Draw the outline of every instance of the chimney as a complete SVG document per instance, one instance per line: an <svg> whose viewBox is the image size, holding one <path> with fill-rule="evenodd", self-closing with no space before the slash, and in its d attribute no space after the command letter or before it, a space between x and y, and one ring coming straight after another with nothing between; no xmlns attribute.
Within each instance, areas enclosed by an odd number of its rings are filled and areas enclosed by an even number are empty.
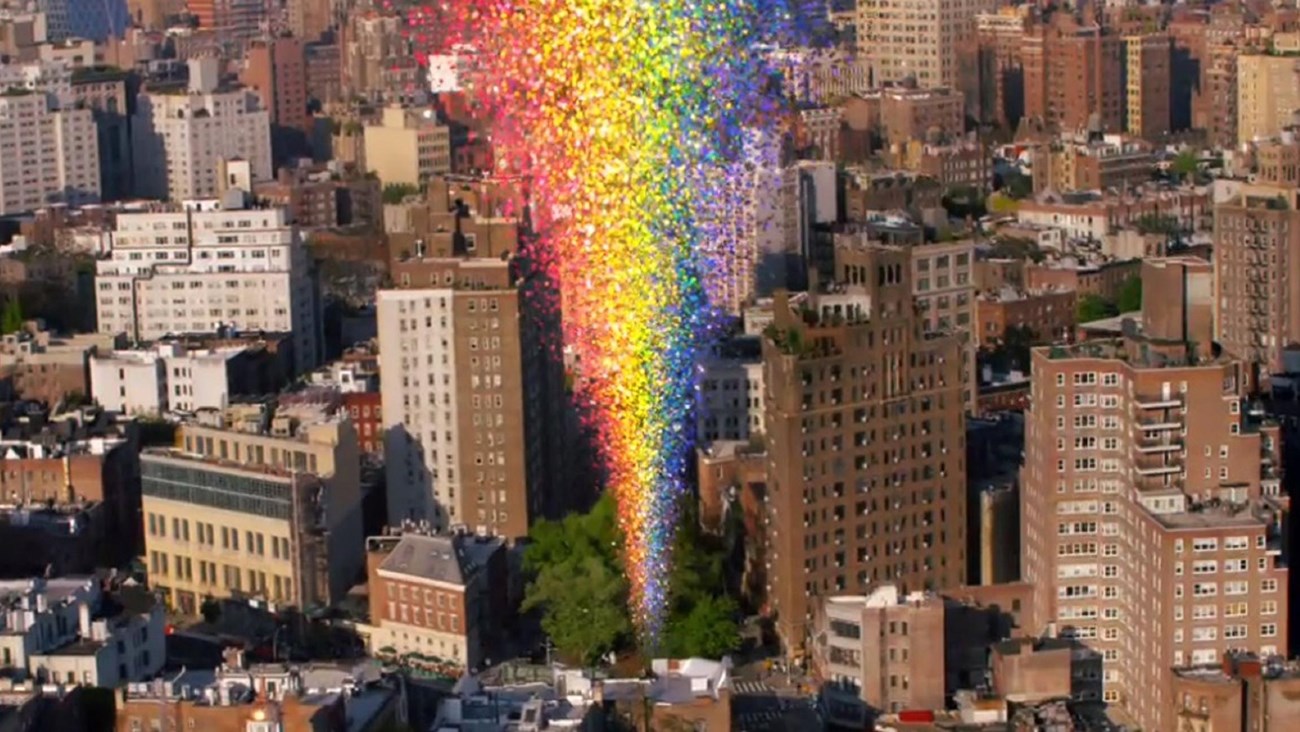
<svg viewBox="0 0 1300 732"><path fill-rule="evenodd" d="M83 601L78 604L79 622L79 630L81 638L86 639L91 638L91 613L89 604Z"/></svg>

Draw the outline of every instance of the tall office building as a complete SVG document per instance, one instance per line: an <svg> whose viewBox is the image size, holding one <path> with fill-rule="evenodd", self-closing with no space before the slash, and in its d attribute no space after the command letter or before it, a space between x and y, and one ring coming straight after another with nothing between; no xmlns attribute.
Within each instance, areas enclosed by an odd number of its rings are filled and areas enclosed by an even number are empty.
<svg viewBox="0 0 1300 732"><path fill-rule="evenodd" d="M224 327L236 330L293 333L294 364L300 373L318 364L321 341L317 298L312 265L297 228L288 223L285 209L250 209L239 206L223 207L219 201L201 201L159 212L118 214L108 253L96 263L97 313L101 333L126 333L134 341L153 341L170 334L211 333ZM229 196L226 204L237 203Z"/></svg>
<svg viewBox="0 0 1300 732"><path fill-rule="evenodd" d="M460 236L451 251L420 251L393 263L393 277L399 288L380 291L377 301L389 519L395 525L406 519L424 520L440 530L459 525L511 539L523 538L535 519L559 514L559 491L564 489L563 371L552 356L558 352L557 317L535 303L525 305L529 289L542 280L526 273L524 260L513 255L518 237ZM491 221L493 202L469 191L435 187L435 193L460 199L468 210L453 225L459 233L471 228L479 217ZM451 198L434 207L447 212Z"/></svg>
<svg viewBox="0 0 1300 732"><path fill-rule="evenodd" d="M203 57L189 59L189 86L181 88L152 87L139 95L132 123L133 152L137 194L145 197L182 201L220 196L229 187L218 172L223 160L241 159L248 161L254 181L270 180L272 173L270 115L254 92L243 87L226 85L221 81L217 58Z"/></svg>
<svg viewBox="0 0 1300 732"><path fill-rule="evenodd" d="M1287 571L1278 536L1290 503L1281 490L1279 428L1254 418L1247 400L1246 368L1241 362L1219 355L1212 343L1212 272L1208 262L1190 259L1147 260L1144 271L1143 325L1119 339L1034 349L1031 408L1026 411L1025 460L1021 474L1023 579L1036 589L1035 611L1067 636L1084 641L1103 657L1102 701L1121 707L1144 729L1173 729L1172 666L1213 663L1228 649L1247 649L1267 656L1287 651Z"/></svg>
<svg viewBox="0 0 1300 732"><path fill-rule="evenodd" d="M994 11L1001 4L1000 0L860 0L857 9L857 39L859 56L870 60L872 87L913 79L922 88L942 87L958 89L959 77L958 49L973 40L976 15Z"/></svg>
<svg viewBox="0 0 1300 732"><path fill-rule="evenodd" d="M1214 207L1215 334L1225 350L1253 365L1275 372L1281 370L1283 349L1300 339L1300 293L1294 281L1298 275L1289 264L1300 258L1300 200L1296 188L1277 185L1245 186L1236 196Z"/></svg>
<svg viewBox="0 0 1300 732"><path fill-rule="evenodd" d="M67 72L52 64L29 64L17 69L6 67L5 81L24 83L22 87L8 86L9 91L0 96L0 216L31 211L55 203L65 203L76 206L100 201L101 187L96 126L92 110L73 107Z"/></svg>
<svg viewBox="0 0 1300 732"><path fill-rule="evenodd" d="M878 582L896 583L907 590L944 588L961 584L965 577L965 445L962 388L962 343L958 336L926 334L914 307L911 253L904 247L842 242L835 249L835 284L798 296L777 292L773 320L764 337L764 377L766 385L767 483L766 543L770 560L768 596L786 652L797 657L805 652L817 598L844 593L862 593Z"/></svg>

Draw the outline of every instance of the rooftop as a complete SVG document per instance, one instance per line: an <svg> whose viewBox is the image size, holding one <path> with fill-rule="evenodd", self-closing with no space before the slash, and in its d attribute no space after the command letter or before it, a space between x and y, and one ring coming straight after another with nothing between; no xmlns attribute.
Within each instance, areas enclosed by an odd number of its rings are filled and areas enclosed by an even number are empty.
<svg viewBox="0 0 1300 732"><path fill-rule="evenodd" d="M1180 678L1213 683L1238 683L1241 677L1257 673L1268 680L1281 679L1300 679L1300 662L1287 660L1279 656L1261 658L1254 653L1246 652L1229 652L1221 663L1179 667L1173 668L1174 674Z"/></svg>
<svg viewBox="0 0 1300 732"><path fill-rule="evenodd" d="M1188 511L1175 513L1151 513L1152 517L1167 529L1180 530L1234 526L1270 526L1276 521L1277 509L1272 503L1260 499L1241 503L1222 501L1212 501L1193 505Z"/></svg>
<svg viewBox="0 0 1300 732"><path fill-rule="evenodd" d="M480 569L503 544L500 539L457 535L431 535L409 532L399 537L380 566L381 571L449 584L463 586L469 583Z"/></svg>

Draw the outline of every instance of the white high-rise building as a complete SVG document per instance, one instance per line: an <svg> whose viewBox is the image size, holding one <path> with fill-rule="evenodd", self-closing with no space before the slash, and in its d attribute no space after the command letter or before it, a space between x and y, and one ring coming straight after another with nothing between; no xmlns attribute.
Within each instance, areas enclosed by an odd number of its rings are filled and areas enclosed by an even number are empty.
<svg viewBox="0 0 1300 732"><path fill-rule="evenodd" d="M70 97L70 73L58 64L35 63L18 66L0 66L0 215L19 213L61 202L76 205L99 202L101 194L97 134L93 113L86 109L75 109L63 103Z"/></svg>
<svg viewBox="0 0 1300 732"><path fill-rule="evenodd" d="M107 257L97 262L97 319L102 332L125 332L136 341L154 341L170 334L209 333L224 327L242 331L293 332L295 366L300 372L317 364L320 327L312 266L298 229L289 223L287 210L276 208L244 209L239 195L228 195L226 201L195 201L160 212L118 214Z"/></svg>
<svg viewBox="0 0 1300 732"><path fill-rule="evenodd" d="M185 90L152 89L140 94L132 124L134 166L137 190L142 196L177 201L218 197L229 187L221 178L220 170L223 160L248 161L254 182L272 178L270 116L255 93L243 87L223 84L220 80L216 59L204 57L190 59L190 80Z"/></svg>

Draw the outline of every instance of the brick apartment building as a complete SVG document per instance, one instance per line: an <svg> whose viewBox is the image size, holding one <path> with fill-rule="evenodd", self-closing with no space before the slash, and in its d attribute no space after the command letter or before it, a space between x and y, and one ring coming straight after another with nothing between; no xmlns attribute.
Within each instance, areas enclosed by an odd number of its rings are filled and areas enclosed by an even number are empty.
<svg viewBox="0 0 1300 732"><path fill-rule="evenodd" d="M1125 70L1125 132L1145 140L1158 140L1171 133L1171 80L1172 44L1170 36L1162 31L1127 35L1123 38Z"/></svg>
<svg viewBox="0 0 1300 732"><path fill-rule="evenodd" d="M1009 328L1027 328L1035 334L1039 342L1055 342L1068 339L1076 323L1077 292L1072 290L1019 291L1009 288L981 295L975 301L975 340L978 347L995 346L1003 341Z"/></svg>
<svg viewBox="0 0 1300 732"><path fill-rule="evenodd" d="M0 495L9 506L27 510L48 509L47 515L60 521L75 514L74 526L79 532L66 532L62 539L50 536L34 537L33 551L0 557L0 573L22 573L42 561L72 569L54 558L61 555L59 546L66 542L99 552L99 564L129 561L142 549L140 520L139 455L138 426L131 422L119 422L96 409L25 414L25 423L0 414L0 428L6 436L0 440ZM6 517L6 536L12 540L35 531L42 523L36 515L26 526ZM98 535L107 538L85 547L81 540ZM75 566L81 553L78 547L72 556L62 555ZM89 572L94 563L79 568Z"/></svg>
<svg viewBox="0 0 1300 732"><path fill-rule="evenodd" d="M809 294L796 308L787 292L776 293L773 322L764 340L768 476L766 544L770 558L769 597L780 639L791 656L804 654L813 614L820 597L860 591L878 582L897 582L905 591L961 585L965 575L965 482L961 338L937 333L925 338L913 304L911 257L907 249L867 243L837 246L835 285Z"/></svg>
<svg viewBox="0 0 1300 732"><path fill-rule="evenodd" d="M1246 732L1250 730L1300 729L1300 670L1294 662L1285 662L1278 658L1261 659L1256 654L1228 651L1219 663L1175 668L1173 691L1174 719L1179 729L1202 731Z"/></svg>
<svg viewBox="0 0 1300 732"><path fill-rule="evenodd" d="M1022 52L1025 116L1038 119L1052 128L1064 131L1089 130L1094 118L1104 131L1122 131L1125 110L1124 79L1124 51L1122 39L1106 31L1101 24L1092 19L1081 19L1068 12L1056 12L1029 27L1023 38Z"/></svg>
<svg viewBox="0 0 1300 732"><path fill-rule="evenodd" d="M893 713L905 710L942 710L956 690L973 688L985 680L988 645L1010 637L1021 627L1022 617L1032 615L1030 587L1020 584L956 589L951 593L912 592L904 595L893 584L881 584L865 594L827 597L816 610L817 643L813 651L814 666L822 679L826 680L834 703L847 704L854 697L872 709Z"/></svg>
<svg viewBox="0 0 1300 732"><path fill-rule="evenodd" d="M1040 263L1025 263L1021 271L1023 276L1023 287L1030 291L1074 291L1080 296L1091 294L1110 300L1117 298L1120 288L1131 278L1141 274L1141 263L1137 261L1111 261L1081 264L1073 261L1050 262Z"/></svg>
<svg viewBox="0 0 1300 732"><path fill-rule="evenodd" d="M1124 190L1150 180L1156 163L1156 157L1151 146L1139 140L1117 134L1095 139L1070 135L1059 138L1047 147L1046 175L1035 176L1034 185L1036 190L1087 191Z"/></svg>
<svg viewBox="0 0 1300 732"><path fill-rule="evenodd" d="M462 535L429 535L410 533L368 538L367 551L370 623L362 632L367 638L371 653L396 658L416 654L436 658L454 679L463 671L479 669L490 656L504 629L508 611L507 574L505 543L500 539Z"/></svg>
<svg viewBox="0 0 1300 732"><path fill-rule="evenodd" d="M524 306L542 277L526 277L526 262L514 254L519 222L505 216L511 186L479 181L430 186L430 201L445 195L456 203L451 209L434 205L414 210L418 231L438 231L435 222L443 221L442 236L429 236L425 253L396 258L391 267L396 289L380 291L377 301L378 332L390 526L409 519L429 521L439 529L459 525L509 538L524 537L535 518L561 514L564 456L563 370L553 347L558 316L546 308Z"/></svg>
<svg viewBox="0 0 1300 732"><path fill-rule="evenodd" d="M393 727L404 716L399 693L391 686L366 680L362 669L318 663L302 667L286 664L246 664L241 651L227 648L223 665L203 674L181 673L168 678L167 683L146 683L126 685L114 690L115 732L138 732L145 729L170 730L202 730L206 732L275 732L306 729L315 732L376 732Z"/></svg>
<svg viewBox="0 0 1300 732"><path fill-rule="evenodd" d="M1022 495L1023 579L1034 586L1039 617L1056 623L1064 637L1082 640L1103 655L1103 701L1123 709L1143 728L1172 729L1175 700L1171 667L1212 662L1229 648L1247 649L1268 657L1287 650L1287 572L1278 533L1290 504L1281 491L1278 463L1281 451L1278 427L1257 420L1248 408L1245 364L1220 355L1212 344L1210 271L1201 260L1171 259L1144 262L1143 330L1116 339L1034 350L1032 405L1026 412L1025 462L1021 473Z"/></svg>
<svg viewBox="0 0 1300 732"><path fill-rule="evenodd" d="M940 140L962 134L965 128L963 95L956 90L944 88L918 89L907 85L873 90L846 100L844 107L845 120L852 128L873 131L886 146L906 143L912 140Z"/></svg>
<svg viewBox="0 0 1300 732"><path fill-rule="evenodd" d="M996 12L978 14L975 19L976 27L972 50L967 57L970 61L963 66L964 79L961 85L968 101L968 112L982 122L995 123L1007 129L1015 129L1024 113L1024 90L1022 48L1022 38L1030 18L1030 6L1001 6Z"/></svg>
<svg viewBox="0 0 1300 732"><path fill-rule="evenodd" d="M1294 281L1297 276L1290 264L1300 258L1300 198L1295 189L1272 186L1246 186L1237 196L1216 206L1214 210L1214 268L1215 336L1227 351L1253 364L1259 364L1273 372L1281 371L1283 348L1300 340L1300 295Z"/></svg>
<svg viewBox="0 0 1300 732"><path fill-rule="evenodd" d="M126 345L122 334L82 334L63 336L50 332L41 321L27 321L21 330L0 337L0 397L7 393L13 398L42 402L53 408L64 398L75 394L86 398L90 393L88 365L92 355Z"/></svg>

